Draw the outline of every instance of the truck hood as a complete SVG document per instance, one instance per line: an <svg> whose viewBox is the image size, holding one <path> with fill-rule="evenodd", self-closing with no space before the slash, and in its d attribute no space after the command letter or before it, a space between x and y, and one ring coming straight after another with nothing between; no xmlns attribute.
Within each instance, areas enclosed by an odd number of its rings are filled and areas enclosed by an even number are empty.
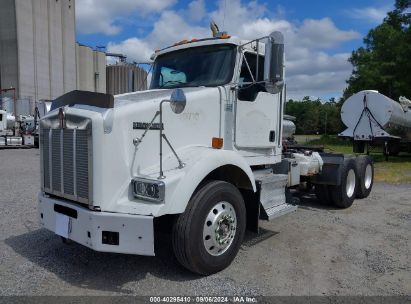
<svg viewBox="0 0 411 304"><path fill-rule="evenodd" d="M123 94L114 96L115 101L114 102L114 107L116 108L124 106L138 102L159 101L170 98L173 89L158 89L154 90L149 90L130 93ZM198 91L206 90L209 88L203 87L196 87L194 88L185 88L183 89L185 93L195 92Z"/></svg>

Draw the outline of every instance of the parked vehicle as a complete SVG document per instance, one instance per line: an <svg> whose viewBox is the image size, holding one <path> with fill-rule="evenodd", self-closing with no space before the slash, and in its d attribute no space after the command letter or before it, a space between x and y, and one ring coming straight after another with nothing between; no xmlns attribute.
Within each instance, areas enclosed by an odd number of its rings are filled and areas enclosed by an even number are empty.
<svg viewBox="0 0 411 304"><path fill-rule="evenodd" d="M341 110L341 119L348 128L338 136L351 139L353 143L353 151L357 153L364 153L367 147L367 153L369 146L378 145L383 146L383 151L385 155L397 155L402 151L406 151L411 152L411 101L404 97L400 97L399 102L395 101L384 95L372 90L366 90L357 93L348 98L344 103Z"/></svg>
<svg viewBox="0 0 411 304"><path fill-rule="evenodd" d="M343 208L350 207L356 197L367 197L371 190L373 181L373 165L368 157L353 158L338 154L319 153L314 151L284 148L282 143L285 94L284 89L284 37L279 31L253 41L243 41L215 30L214 37L180 42L155 53L150 90L113 96L105 94L76 91L64 95L53 102L51 110L40 122L40 143L42 175L38 209L41 225L61 236L98 251L146 255L155 255L155 241L159 227L167 227L171 234L173 250L179 262L192 272L207 275L220 271L228 266L236 256L247 228L258 233L260 219L271 220L296 210L292 193L302 182L313 184L321 201Z"/></svg>

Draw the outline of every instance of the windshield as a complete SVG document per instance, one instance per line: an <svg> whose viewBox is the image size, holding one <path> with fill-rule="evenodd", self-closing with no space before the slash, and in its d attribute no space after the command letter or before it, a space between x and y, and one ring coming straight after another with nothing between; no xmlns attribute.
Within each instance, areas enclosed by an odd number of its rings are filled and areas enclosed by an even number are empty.
<svg viewBox="0 0 411 304"><path fill-rule="evenodd" d="M212 45L185 49L165 54L160 56L155 60L152 79L150 89L183 87L198 86L216 86L225 84L231 81L235 63L235 46L231 45Z"/></svg>

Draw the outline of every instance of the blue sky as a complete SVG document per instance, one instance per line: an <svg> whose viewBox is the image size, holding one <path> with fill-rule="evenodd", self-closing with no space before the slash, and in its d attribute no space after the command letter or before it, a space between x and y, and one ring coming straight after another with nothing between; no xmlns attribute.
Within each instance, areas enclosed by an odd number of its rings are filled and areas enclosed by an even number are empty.
<svg viewBox="0 0 411 304"><path fill-rule="evenodd" d="M125 53L130 61L146 61L154 49L168 45L178 40L211 35L208 26L210 19L215 20L222 30L226 30L231 34L245 39L254 38L267 34L273 30L280 30L286 35L287 77L289 96L297 98L307 95L325 99L341 96L346 80L349 76L352 68L347 60L352 50L362 45L362 39L370 29L381 22L387 11L393 9L394 1L382 0L311 1L295 0L264 1L218 0L213 1L199 0L115 0L76 0L77 41L93 47L104 44L109 51Z"/></svg>

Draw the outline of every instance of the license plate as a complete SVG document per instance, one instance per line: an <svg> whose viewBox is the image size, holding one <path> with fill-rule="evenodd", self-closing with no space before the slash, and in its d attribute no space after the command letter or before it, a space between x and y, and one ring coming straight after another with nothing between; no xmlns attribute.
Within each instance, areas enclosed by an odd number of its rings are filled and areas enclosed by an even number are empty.
<svg viewBox="0 0 411 304"><path fill-rule="evenodd" d="M56 218L55 233L65 238L68 238L70 231L70 227L71 221L70 217L67 216L59 213L56 213Z"/></svg>

